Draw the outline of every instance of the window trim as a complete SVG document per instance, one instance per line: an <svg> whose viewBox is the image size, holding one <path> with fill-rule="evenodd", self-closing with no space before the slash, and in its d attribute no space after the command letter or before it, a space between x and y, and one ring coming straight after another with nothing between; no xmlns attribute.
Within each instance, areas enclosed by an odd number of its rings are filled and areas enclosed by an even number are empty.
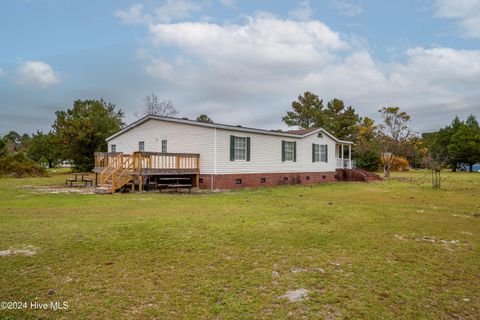
<svg viewBox="0 0 480 320"><path fill-rule="evenodd" d="M248 137L237 136L233 136L233 161L248 161ZM239 154L238 151L240 151L243 153L241 158L236 156L240 155ZM241 145L239 148L239 141L241 141Z"/></svg>
<svg viewBox="0 0 480 320"><path fill-rule="evenodd" d="M295 162L295 142L293 141L284 141L284 151L283 149L284 155L284 162ZM287 157L287 155L292 157L291 158ZM290 150L286 150L289 148L290 148Z"/></svg>
<svg viewBox="0 0 480 320"><path fill-rule="evenodd" d="M318 144L313 144L312 147L312 162L320 162L320 145Z"/></svg>
<svg viewBox="0 0 480 320"><path fill-rule="evenodd" d="M319 145L319 161L322 162L328 162L328 156L327 145L325 144L323 145Z"/></svg>
<svg viewBox="0 0 480 320"><path fill-rule="evenodd" d="M109 152L113 153L116 153L116 144L112 144L110 145L111 151Z"/></svg>
<svg viewBox="0 0 480 320"><path fill-rule="evenodd" d="M168 153L168 144L167 140L161 140L161 152L164 153Z"/></svg>
<svg viewBox="0 0 480 320"><path fill-rule="evenodd" d="M139 141L138 144L138 148L139 152L141 152L145 151L145 141Z"/></svg>

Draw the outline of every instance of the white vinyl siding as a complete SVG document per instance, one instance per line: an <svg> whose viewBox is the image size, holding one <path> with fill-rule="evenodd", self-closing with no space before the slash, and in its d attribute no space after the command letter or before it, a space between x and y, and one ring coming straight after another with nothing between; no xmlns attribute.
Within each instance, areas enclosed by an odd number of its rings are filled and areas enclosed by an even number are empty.
<svg viewBox="0 0 480 320"><path fill-rule="evenodd" d="M214 128L154 119L151 119L115 137L108 141L110 151L112 145L116 145L116 151L130 154L138 150L138 141L144 141L145 151L162 152L162 140L168 140L168 151L174 153L200 153L200 171L202 175L209 174L262 173L324 172L335 172L336 165L334 157L329 157L329 162L312 162L312 144L328 145L328 151L335 150L335 141L326 134L319 138L316 133L303 138L288 138L290 142L296 142L296 162L290 161L282 162L282 142L286 137L251 132L246 136L245 132L227 129ZM250 151L251 157L250 161L232 161L230 155L231 135L250 138Z"/></svg>
<svg viewBox="0 0 480 320"><path fill-rule="evenodd" d="M286 141L285 142L285 147L284 153L285 151L284 157L285 161L294 161L295 153L295 149L294 142Z"/></svg>
<svg viewBox="0 0 480 320"><path fill-rule="evenodd" d="M247 154L247 138L245 137L234 137L234 160L246 160Z"/></svg>

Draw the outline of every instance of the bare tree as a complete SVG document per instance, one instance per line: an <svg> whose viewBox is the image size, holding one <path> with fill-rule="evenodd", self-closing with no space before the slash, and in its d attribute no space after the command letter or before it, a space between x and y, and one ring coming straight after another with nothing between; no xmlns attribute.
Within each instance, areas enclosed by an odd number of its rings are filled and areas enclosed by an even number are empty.
<svg viewBox="0 0 480 320"><path fill-rule="evenodd" d="M441 170L446 166L444 165L448 164L451 159L450 157L443 155L440 153L431 153L431 151L429 155L425 160L426 166L431 170L432 176L432 187L435 188L440 188L441 186Z"/></svg>
<svg viewBox="0 0 480 320"><path fill-rule="evenodd" d="M142 115L153 115L157 116L170 117L174 116L178 114L178 112L173 105L172 101L166 100L160 101L157 95L153 93L150 95L146 96L144 100L145 109L142 111ZM138 117L138 114L135 115Z"/></svg>

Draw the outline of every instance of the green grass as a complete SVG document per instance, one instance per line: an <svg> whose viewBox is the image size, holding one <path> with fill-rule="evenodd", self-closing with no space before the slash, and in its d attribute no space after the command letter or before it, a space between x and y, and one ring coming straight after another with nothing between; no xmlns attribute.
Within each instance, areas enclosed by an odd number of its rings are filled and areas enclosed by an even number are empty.
<svg viewBox="0 0 480 320"><path fill-rule="evenodd" d="M0 250L30 245L40 248L35 256L0 256L0 301L67 301L70 307L65 311L39 310L0 310L0 318L13 319L261 319L360 319L478 319L480 311L480 174L444 173L443 189L432 190L427 172L411 172L393 175L402 179L370 184L347 183L255 189L215 194L157 194L143 193L115 195L49 194L16 187L23 185L46 185L63 183L65 176L56 174L48 178L0 179ZM309 290L309 299L292 303L278 298L287 291L301 288ZM312 271L293 273L291 268L322 268L325 272ZM439 240L459 240L456 244L443 243ZM435 242L424 241L424 236L435 237Z"/></svg>

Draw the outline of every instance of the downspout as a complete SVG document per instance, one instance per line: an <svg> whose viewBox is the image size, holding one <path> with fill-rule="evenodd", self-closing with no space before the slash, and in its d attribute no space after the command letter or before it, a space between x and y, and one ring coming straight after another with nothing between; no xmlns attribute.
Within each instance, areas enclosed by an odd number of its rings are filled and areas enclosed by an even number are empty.
<svg viewBox="0 0 480 320"><path fill-rule="evenodd" d="M211 179L211 190L213 190L215 189L214 185L216 184L215 182L217 171L217 129L215 126L214 131L214 168Z"/></svg>

